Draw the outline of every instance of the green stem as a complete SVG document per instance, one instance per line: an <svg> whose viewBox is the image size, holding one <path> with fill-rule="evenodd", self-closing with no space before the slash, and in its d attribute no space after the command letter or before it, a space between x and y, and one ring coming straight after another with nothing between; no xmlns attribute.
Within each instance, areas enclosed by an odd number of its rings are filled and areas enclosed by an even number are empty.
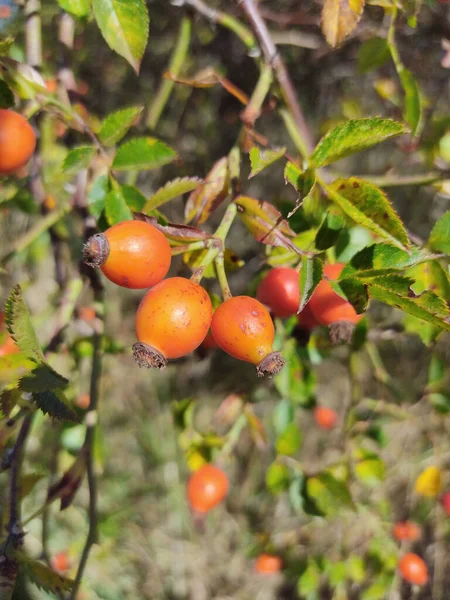
<svg viewBox="0 0 450 600"><path fill-rule="evenodd" d="M308 150L308 146L304 138L301 134L292 115L288 110L284 108L280 108L278 112L283 121L287 131L291 139L298 151L301 156L305 158L309 154Z"/></svg>
<svg viewBox="0 0 450 600"><path fill-rule="evenodd" d="M249 102L241 117L243 122L253 125L260 114L262 106L268 94L273 81L273 73L271 65L264 64L261 69L260 76Z"/></svg>
<svg viewBox="0 0 450 600"><path fill-rule="evenodd" d="M22 237L14 244L13 248L0 259L0 263L4 264L6 263L17 254L25 249L29 246L43 233L51 228L67 214L70 212L70 206L51 212L41 219Z"/></svg>
<svg viewBox="0 0 450 600"><path fill-rule="evenodd" d="M226 274L224 262L224 256L223 252L220 252L215 259L214 263L215 265L218 280L221 288L224 301L228 300L233 297L229 286Z"/></svg>
<svg viewBox="0 0 450 600"><path fill-rule="evenodd" d="M192 22L191 17L184 17L181 22L178 38L167 70L175 77L178 75L186 59L188 52L191 38ZM167 103L175 83L174 80L163 79L156 95L150 106L147 121L147 126L154 131Z"/></svg>
<svg viewBox="0 0 450 600"><path fill-rule="evenodd" d="M227 235L236 216L237 212L237 205L232 201L227 208L225 213L220 224L215 233L214 236L220 239L224 242Z"/></svg>
<svg viewBox="0 0 450 600"><path fill-rule="evenodd" d="M179 246L172 247L171 254L175 256L183 254L187 252L191 252L204 249L207 247L207 240L201 240L203 241L194 242L190 244L187 244Z"/></svg>

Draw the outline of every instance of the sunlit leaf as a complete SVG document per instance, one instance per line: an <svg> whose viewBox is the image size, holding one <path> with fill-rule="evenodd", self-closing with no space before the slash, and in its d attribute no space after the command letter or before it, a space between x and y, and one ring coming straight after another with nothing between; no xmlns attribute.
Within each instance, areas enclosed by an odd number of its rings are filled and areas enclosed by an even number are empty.
<svg viewBox="0 0 450 600"><path fill-rule="evenodd" d="M414 489L417 494L427 497L436 497L441 492L442 486L442 475L440 469L435 466L430 466L421 473L416 480Z"/></svg>
<svg viewBox="0 0 450 600"><path fill-rule="evenodd" d="M131 220L133 215L126 202L119 184L114 179L110 179L110 184L111 186L105 198L105 215L110 226L126 220Z"/></svg>
<svg viewBox="0 0 450 600"><path fill-rule="evenodd" d="M340 45L350 34L355 28L362 16L364 7L364 0L325 0L322 12L322 30L328 43L333 47Z"/></svg>
<svg viewBox="0 0 450 600"><path fill-rule="evenodd" d="M145 0L92 0L92 5L95 17L103 36L110 47L129 62L138 74L140 65L147 43L149 28L149 18L147 6Z"/></svg>
<svg viewBox="0 0 450 600"><path fill-rule="evenodd" d="M338 125L326 134L320 141L316 147L311 157L311 165L317 167L324 166L350 155L370 147L390 138L406 133L407 131L404 125L392 120L376 117L345 121Z"/></svg>
<svg viewBox="0 0 450 600"><path fill-rule="evenodd" d="M200 225L206 221L211 214L229 194L230 185L228 157L224 157L216 162L206 177L204 182L191 193L185 207L185 219L186 223L194 222L196 225Z"/></svg>
<svg viewBox="0 0 450 600"><path fill-rule="evenodd" d="M90 0L57 0L60 6L66 11L75 15L79 17L87 16L90 11Z"/></svg>
<svg viewBox="0 0 450 600"><path fill-rule="evenodd" d="M430 248L439 252L443 252L450 255L450 211L447 211L436 223L433 228L428 243Z"/></svg>
<svg viewBox="0 0 450 600"><path fill-rule="evenodd" d="M410 127L413 136L416 132L420 121L422 108L421 104L420 91L417 82L412 73L408 70L403 68L403 69L399 71L399 75L405 95L404 104L404 110L403 117Z"/></svg>
<svg viewBox="0 0 450 600"><path fill-rule="evenodd" d="M148 200L142 209L142 212L147 213L159 207L174 198L197 189L203 182L200 178L192 177L187 177L183 178L178 178L168 182L151 197Z"/></svg>
<svg viewBox="0 0 450 600"><path fill-rule="evenodd" d="M6 324L11 335L22 353L28 358L37 362L41 362L45 359L32 324L30 314L27 306L23 298L21 287L18 284L11 293L6 304L5 311L5 318Z"/></svg>
<svg viewBox="0 0 450 600"><path fill-rule="evenodd" d="M62 576L43 563L30 558L24 553L17 551L13 554L20 566L20 570L24 572L27 577L39 588L51 594L60 594L63 592L69 592L72 588L74 581Z"/></svg>
<svg viewBox="0 0 450 600"><path fill-rule="evenodd" d="M286 428L284 432L279 435L276 442L276 449L279 454L286 455L291 455L295 454L300 447L303 437L297 425L292 422Z"/></svg>
<svg viewBox="0 0 450 600"><path fill-rule="evenodd" d="M176 152L164 143L152 137L143 137L141 138L135 138L125 143L118 148L113 162L112 168L118 170L151 170L173 162L177 156Z"/></svg>
<svg viewBox="0 0 450 600"><path fill-rule="evenodd" d="M112 146L121 140L138 118L142 112L143 108L142 106L136 106L117 111L109 115L103 120L98 136L100 141L106 146Z"/></svg>
<svg viewBox="0 0 450 600"><path fill-rule="evenodd" d="M251 172L248 179L250 179L260 173L266 168L284 156L287 149L284 147L270 149L261 149L255 146L250 151Z"/></svg>
<svg viewBox="0 0 450 600"><path fill-rule="evenodd" d="M365 227L390 243L403 249L409 246L408 237L401 221L383 191L373 184L363 180L353 177L346 179L341 178L329 185L323 185L324 190L329 199L335 203L349 217L356 223Z"/></svg>
<svg viewBox="0 0 450 600"><path fill-rule="evenodd" d="M69 174L75 174L79 172L79 171L88 167L96 151L95 147L89 146L81 146L73 149L69 151L65 159L62 167L63 171Z"/></svg>
<svg viewBox="0 0 450 600"><path fill-rule="evenodd" d="M314 477L308 478L307 483L307 490L309 495L314 501L322 512L326 514L334 514L339 513L344 509L350 509L354 510L355 508L349 489L346 483L337 479L329 473L322 473Z"/></svg>

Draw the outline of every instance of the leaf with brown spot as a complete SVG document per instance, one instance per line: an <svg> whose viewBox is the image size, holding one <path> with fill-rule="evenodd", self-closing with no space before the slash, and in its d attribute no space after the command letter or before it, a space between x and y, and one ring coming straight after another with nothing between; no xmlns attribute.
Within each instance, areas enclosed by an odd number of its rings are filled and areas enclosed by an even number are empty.
<svg viewBox="0 0 450 600"><path fill-rule="evenodd" d="M194 221L196 225L200 225L206 221L212 213L222 202L228 196L230 188L228 157L224 157L215 163L213 167L205 179L204 183L195 189L190 195L185 208L185 218L186 224Z"/></svg>
<svg viewBox="0 0 450 600"><path fill-rule="evenodd" d="M325 0L322 12L322 30L327 41L332 47L337 47L345 40L356 27L362 16L364 7L364 0Z"/></svg>
<svg viewBox="0 0 450 600"><path fill-rule="evenodd" d="M248 228L257 241L267 245L280 246L294 251L299 254L299 250L291 240L296 235L282 215L272 204L249 197L245 196L238 196L235 200L238 210L238 214L247 228Z"/></svg>

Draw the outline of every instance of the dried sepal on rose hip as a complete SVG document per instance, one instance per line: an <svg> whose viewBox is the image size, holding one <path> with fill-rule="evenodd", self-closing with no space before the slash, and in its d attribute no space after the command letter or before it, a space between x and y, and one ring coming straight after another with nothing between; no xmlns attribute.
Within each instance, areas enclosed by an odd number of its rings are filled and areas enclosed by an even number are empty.
<svg viewBox="0 0 450 600"><path fill-rule="evenodd" d="M285 362L280 352L273 352L272 348L275 334L273 322L267 309L256 299L246 296L236 296L226 301L217 308L213 316L211 327L212 333L219 347L233 357L256 365L258 377L267 374L274 375L280 372Z"/></svg>
<svg viewBox="0 0 450 600"><path fill-rule="evenodd" d="M157 284L166 276L171 264L171 251L170 246L164 235L157 228L150 224L139 220L130 220L114 225L103 233L96 234L87 241L83 251L84 261L90 266L101 269L105 276L111 281L120 286L133 289L142 289L149 288Z"/></svg>
<svg viewBox="0 0 450 600"><path fill-rule="evenodd" d="M136 332L138 341L133 347L133 354L138 365L142 367L164 368L167 364L168 359L174 359L187 355L193 351L203 342L210 328L212 317L212 307L210 298L205 289L193 281L180 277L175 277L164 280L148 291L140 303L136 316Z"/></svg>
<svg viewBox="0 0 450 600"><path fill-rule="evenodd" d="M311 298L308 303L310 310L315 319L322 325L328 326L331 341L333 344L350 343L356 324L362 319L362 315L358 315L352 305L335 292L327 279L323 279L316 288ZM325 265L323 272L330 280L337 280L341 273L345 265L341 263Z"/></svg>
<svg viewBox="0 0 450 600"><path fill-rule="evenodd" d="M11 110L4 109L0 109L0 174L7 175L16 171L27 163L30 159L36 147L36 137L32 127L23 116Z"/></svg>

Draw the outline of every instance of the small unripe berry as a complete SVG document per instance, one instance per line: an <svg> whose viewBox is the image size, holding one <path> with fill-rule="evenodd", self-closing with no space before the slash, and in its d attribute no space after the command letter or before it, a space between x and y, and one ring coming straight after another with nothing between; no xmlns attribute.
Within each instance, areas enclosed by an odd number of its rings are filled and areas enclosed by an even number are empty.
<svg viewBox="0 0 450 600"><path fill-rule="evenodd" d="M255 562L255 571L260 574L272 574L276 573L280 571L282 567L282 559L278 556L264 553L258 556Z"/></svg>
<svg viewBox="0 0 450 600"><path fill-rule="evenodd" d="M130 220L114 225L103 233L92 236L85 245L83 253L85 262L92 267L100 268L106 277L111 281L120 286L133 289L142 289L149 288L157 284L166 276L171 264L171 251L169 243L161 232L151 224L136 220Z"/></svg>
<svg viewBox="0 0 450 600"><path fill-rule="evenodd" d="M0 109L0 174L10 174L22 167L29 161L36 147L36 138L33 129L26 119L21 115L13 111L4 109Z"/></svg>
<svg viewBox="0 0 450 600"><path fill-rule="evenodd" d="M175 277L164 280L148 291L141 302L136 315L136 332L139 342L133 346L134 357L139 366L162 368L166 366L167 360L181 357L193 351L203 342L211 325L212 313L211 301L206 291L198 284L190 280L179 277Z"/></svg>
<svg viewBox="0 0 450 600"><path fill-rule="evenodd" d="M399 560L399 569L401 574L405 581L417 585L422 586L426 584L428 580L428 570L425 562L416 553L407 553Z"/></svg>
<svg viewBox="0 0 450 600"><path fill-rule="evenodd" d="M321 325L325 325L329 327L330 337L333 344L344 343L348 343L351 339L356 324L362 319L362 315L358 315L352 305L336 293L326 279L322 279L316 288L308 304L313 315ZM345 265L338 263L325 265L323 272L330 280L337 280Z"/></svg>
<svg viewBox="0 0 450 600"><path fill-rule="evenodd" d="M338 415L333 409L326 407L319 406L315 408L314 413L315 421L319 427L325 430L330 430L336 426Z"/></svg>
<svg viewBox="0 0 450 600"><path fill-rule="evenodd" d="M266 308L256 299L246 296L237 296L226 301L217 308L213 316L211 328L214 338L220 348L237 359L252 363L257 366L258 377L267 373L274 375L281 371L284 361L280 353L272 351L275 331L271 317Z"/></svg>
<svg viewBox="0 0 450 600"><path fill-rule="evenodd" d="M190 505L192 509L200 513L206 513L222 501L226 496L228 492L228 479L226 475L222 470L215 466L210 464L206 464L194 472L190 477L187 486L187 494Z"/></svg>

